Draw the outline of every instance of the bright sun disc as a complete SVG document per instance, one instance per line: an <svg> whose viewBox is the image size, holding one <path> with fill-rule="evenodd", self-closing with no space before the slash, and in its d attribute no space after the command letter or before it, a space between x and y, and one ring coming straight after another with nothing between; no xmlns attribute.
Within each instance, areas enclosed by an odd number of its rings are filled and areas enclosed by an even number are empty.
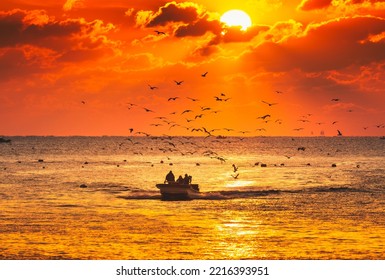
<svg viewBox="0 0 385 280"><path fill-rule="evenodd" d="M241 10L231 10L226 12L221 16L220 21L224 23L228 26L241 26L241 30L245 30L251 26L252 24L251 20L248 14Z"/></svg>

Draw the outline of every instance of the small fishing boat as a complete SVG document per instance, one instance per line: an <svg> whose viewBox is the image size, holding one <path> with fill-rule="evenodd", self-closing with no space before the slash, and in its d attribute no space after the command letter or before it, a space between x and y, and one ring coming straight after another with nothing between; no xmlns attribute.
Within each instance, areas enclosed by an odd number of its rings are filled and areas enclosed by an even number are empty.
<svg viewBox="0 0 385 280"><path fill-rule="evenodd" d="M0 137L0 143L10 143L11 141L11 139L6 139L2 137Z"/></svg>
<svg viewBox="0 0 385 280"><path fill-rule="evenodd" d="M168 183L164 184L156 184L156 186L160 191L162 200L192 200L194 195L199 193L199 185L197 184L187 184L171 183Z"/></svg>

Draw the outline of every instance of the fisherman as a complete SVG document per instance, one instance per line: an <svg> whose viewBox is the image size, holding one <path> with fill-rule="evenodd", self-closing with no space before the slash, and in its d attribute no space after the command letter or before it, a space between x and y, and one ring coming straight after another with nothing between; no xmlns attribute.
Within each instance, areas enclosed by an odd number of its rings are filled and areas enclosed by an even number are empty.
<svg viewBox="0 0 385 280"><path fill-rule="evenodd" d="M175 181L175 177L172 171L171 171L166 175L165 182L166 183L174 183Z"/></svg>
<svg viewBox="0 0 385 280"><path fill-rule="evenodd" d="M183 183L186 185L188 185L190 180L189 179L188 173L187 175L186 173L183 179Z"/></svg>
<svg viewBox="0 0 385 280"><path fill-rule="evenodd" d="M184 182L184 180L182 176L180 175L177 180L176 183L181 184L185 183Z"/></svg>

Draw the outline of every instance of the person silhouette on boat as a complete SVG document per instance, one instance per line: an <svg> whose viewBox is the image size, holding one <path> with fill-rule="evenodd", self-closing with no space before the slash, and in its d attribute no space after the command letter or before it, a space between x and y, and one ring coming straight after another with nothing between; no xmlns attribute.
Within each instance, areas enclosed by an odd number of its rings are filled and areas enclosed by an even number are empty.
<svg viewBox="0 0 385 280"><path fill-rule="evenodd" d="M167 181L167 183L171 183L175 182L175 177L172 171L170 171L166 176L165 180L165 184Z"/></svg>
<svg viewBox="0 0 385 280"><path fill-rule="evenodd" d="M183 179L183 184L184 184L188 185L190 182L188 174L185 174L184 178Z"/></svg>
<svg viewBox="0 0 385 280"><path fill-rule="evenodd" d="M182 176L180 175L177 180L176 183L181 184L185 183L184 182L184 180Z"/></svg>

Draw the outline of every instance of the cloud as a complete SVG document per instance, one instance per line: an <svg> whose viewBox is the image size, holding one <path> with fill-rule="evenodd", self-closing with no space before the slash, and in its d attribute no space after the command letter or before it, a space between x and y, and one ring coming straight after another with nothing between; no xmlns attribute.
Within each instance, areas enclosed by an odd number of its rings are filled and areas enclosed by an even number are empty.
<svg viewBox="0 0 385 280"><path fill-rule="evenodd" d="M211 14L195 3L189 2L178 3L174 2L170 2L159 8L157 12L149 11L138 11L136 14L136 25L149 28L156 27L170 27L173 31L174 36L179 37L193 36L192 37L202 36L208 32L212 32L214 34L220 34L222 30L222 23L217 19L213 18Z"/></svg>
<svg viewBox="0 0 385 280"><path fill-rule="evenodd" d="M272 71L286 71L294 69L300 69L306 72L326 71L340 69L353 65L364 65L373 62L385 60L385 40L378 37L373 41L373 36L380 36L385 30L385 19L367 16L357 17L343 18L332 20L318 24L309 25L301 34L290 37L281 42L266 42L256 47L249 53L244 56L243 60L247 68L264 67Z"/></svg>
<svg viewBox="0 0 385 280"><path fill-rule="evenodd" d="M79 47L84 48L95 48L107 41L105 35L115 27L111 24L105 24L100 20L96 20L89 22L83 19L70 19L59 21L52 17L50 17L43 11L38 11L34 10L30 11L20 10L16 9L8 12L0 12L0 32L3 36L0 37L0 47L13 47L21 45L33 45L60 51Z"/></svg>
<svg viewBox="0 0 385 280"><path fill-rule="evenodd" d="M339 1L327 0L303 0L297 8L298 10L309 11L314 10L325 9L331 7L339 8L344 7L353 6L357 5L358 6L362 6L363 8L367 8L370 6L376 7L377 6L381 6L378 8L384 8L381 4L385 2L385 0L343 0Z"/></svg>
<svg viewBox="0 0 385 280"><path fill-rule="evenodd" d="M180 3L178 4L175 2L170 2L160 8L155 14L151 14L146 25L146 27L164 26L170 23L176 22L185 23L191 23L197 21L201 12L200 13L199 7L197 4L189 2Z"/></svg>
<svg viewBox="0 0 385 280"><path fill-rule="evenodd" d="M317 9L321 9L326 8L330 6L332 2L332 0L303 0L298 7L299 10L308 11Z"/></svg>
<svg viewBox="0 0 385 280"><path fill-rule="evenodd" d="M135 13L136 25L143 28L157 28L162 31L165 30L168 35L162 37L151 35L144 38L151 41L162 40L170 36L170 35L178 38L187 37L201 37L200 44L194 52L194 55L205 56L210 56L220 49L216 45L235 42L249 42L256 36L270 29L266 26L253 26L244 31L239 27L226 27L219 19L219 15L206 10L201 6L195 3L189 2L178 3L174 2L169 2L156 11L146 10L142 10ZM127 15L132 15L134 11L130 10Z"/></svg>
<svg viewBox="0 0 385 280"><path fill-rule="evenodd" d="M45 18L45 21L41 21L42 16L42 12L30 11L14 10L7 13L0 13L0 33L4 35L0 37L0 47L15 46L19 44L30 44L41 45L46 40L62 37L67 37L75 34L81 32L81 26L78 22L72 21L59 22L51 21ZM38 17L34 16L38 15ZM35 23L39 22L39 24Z"/></svg>
<svg viewBox="0 0 385 280"><path fill-rule="evenodd" d="M0 67L2 80L8 80L19 77L33 77L34 74L41 74L58 71L63 68L64 62L68 67L72 63L76 63L90 61L101 61L105 56L112 57L118 44L110 40L107 36L115 27L111 24L105 24L102 20L87 21L84 19L73 19L57 20L41 10L24 10L16 9L6 12L0 12L0 54Z"/></svg>
<svg viewBox="0 0 385 280"><path fill-rule="evenodd" d="M65 11L69 11L73 9L74 8L80 7L83 6L83 0L67 0L65 4L63 6L63 10Z"/></svg>
<svg viewBox="0 0 385 280"><path fill-rule="evenodd" d="M210 31L214 34L220 34L222 30L222 25L219 21L215 20L210 21L207 16L204 17L191 24L181 26L176 29L175 34L176 37L195 36L203 36L206 32Z"/></svg>

